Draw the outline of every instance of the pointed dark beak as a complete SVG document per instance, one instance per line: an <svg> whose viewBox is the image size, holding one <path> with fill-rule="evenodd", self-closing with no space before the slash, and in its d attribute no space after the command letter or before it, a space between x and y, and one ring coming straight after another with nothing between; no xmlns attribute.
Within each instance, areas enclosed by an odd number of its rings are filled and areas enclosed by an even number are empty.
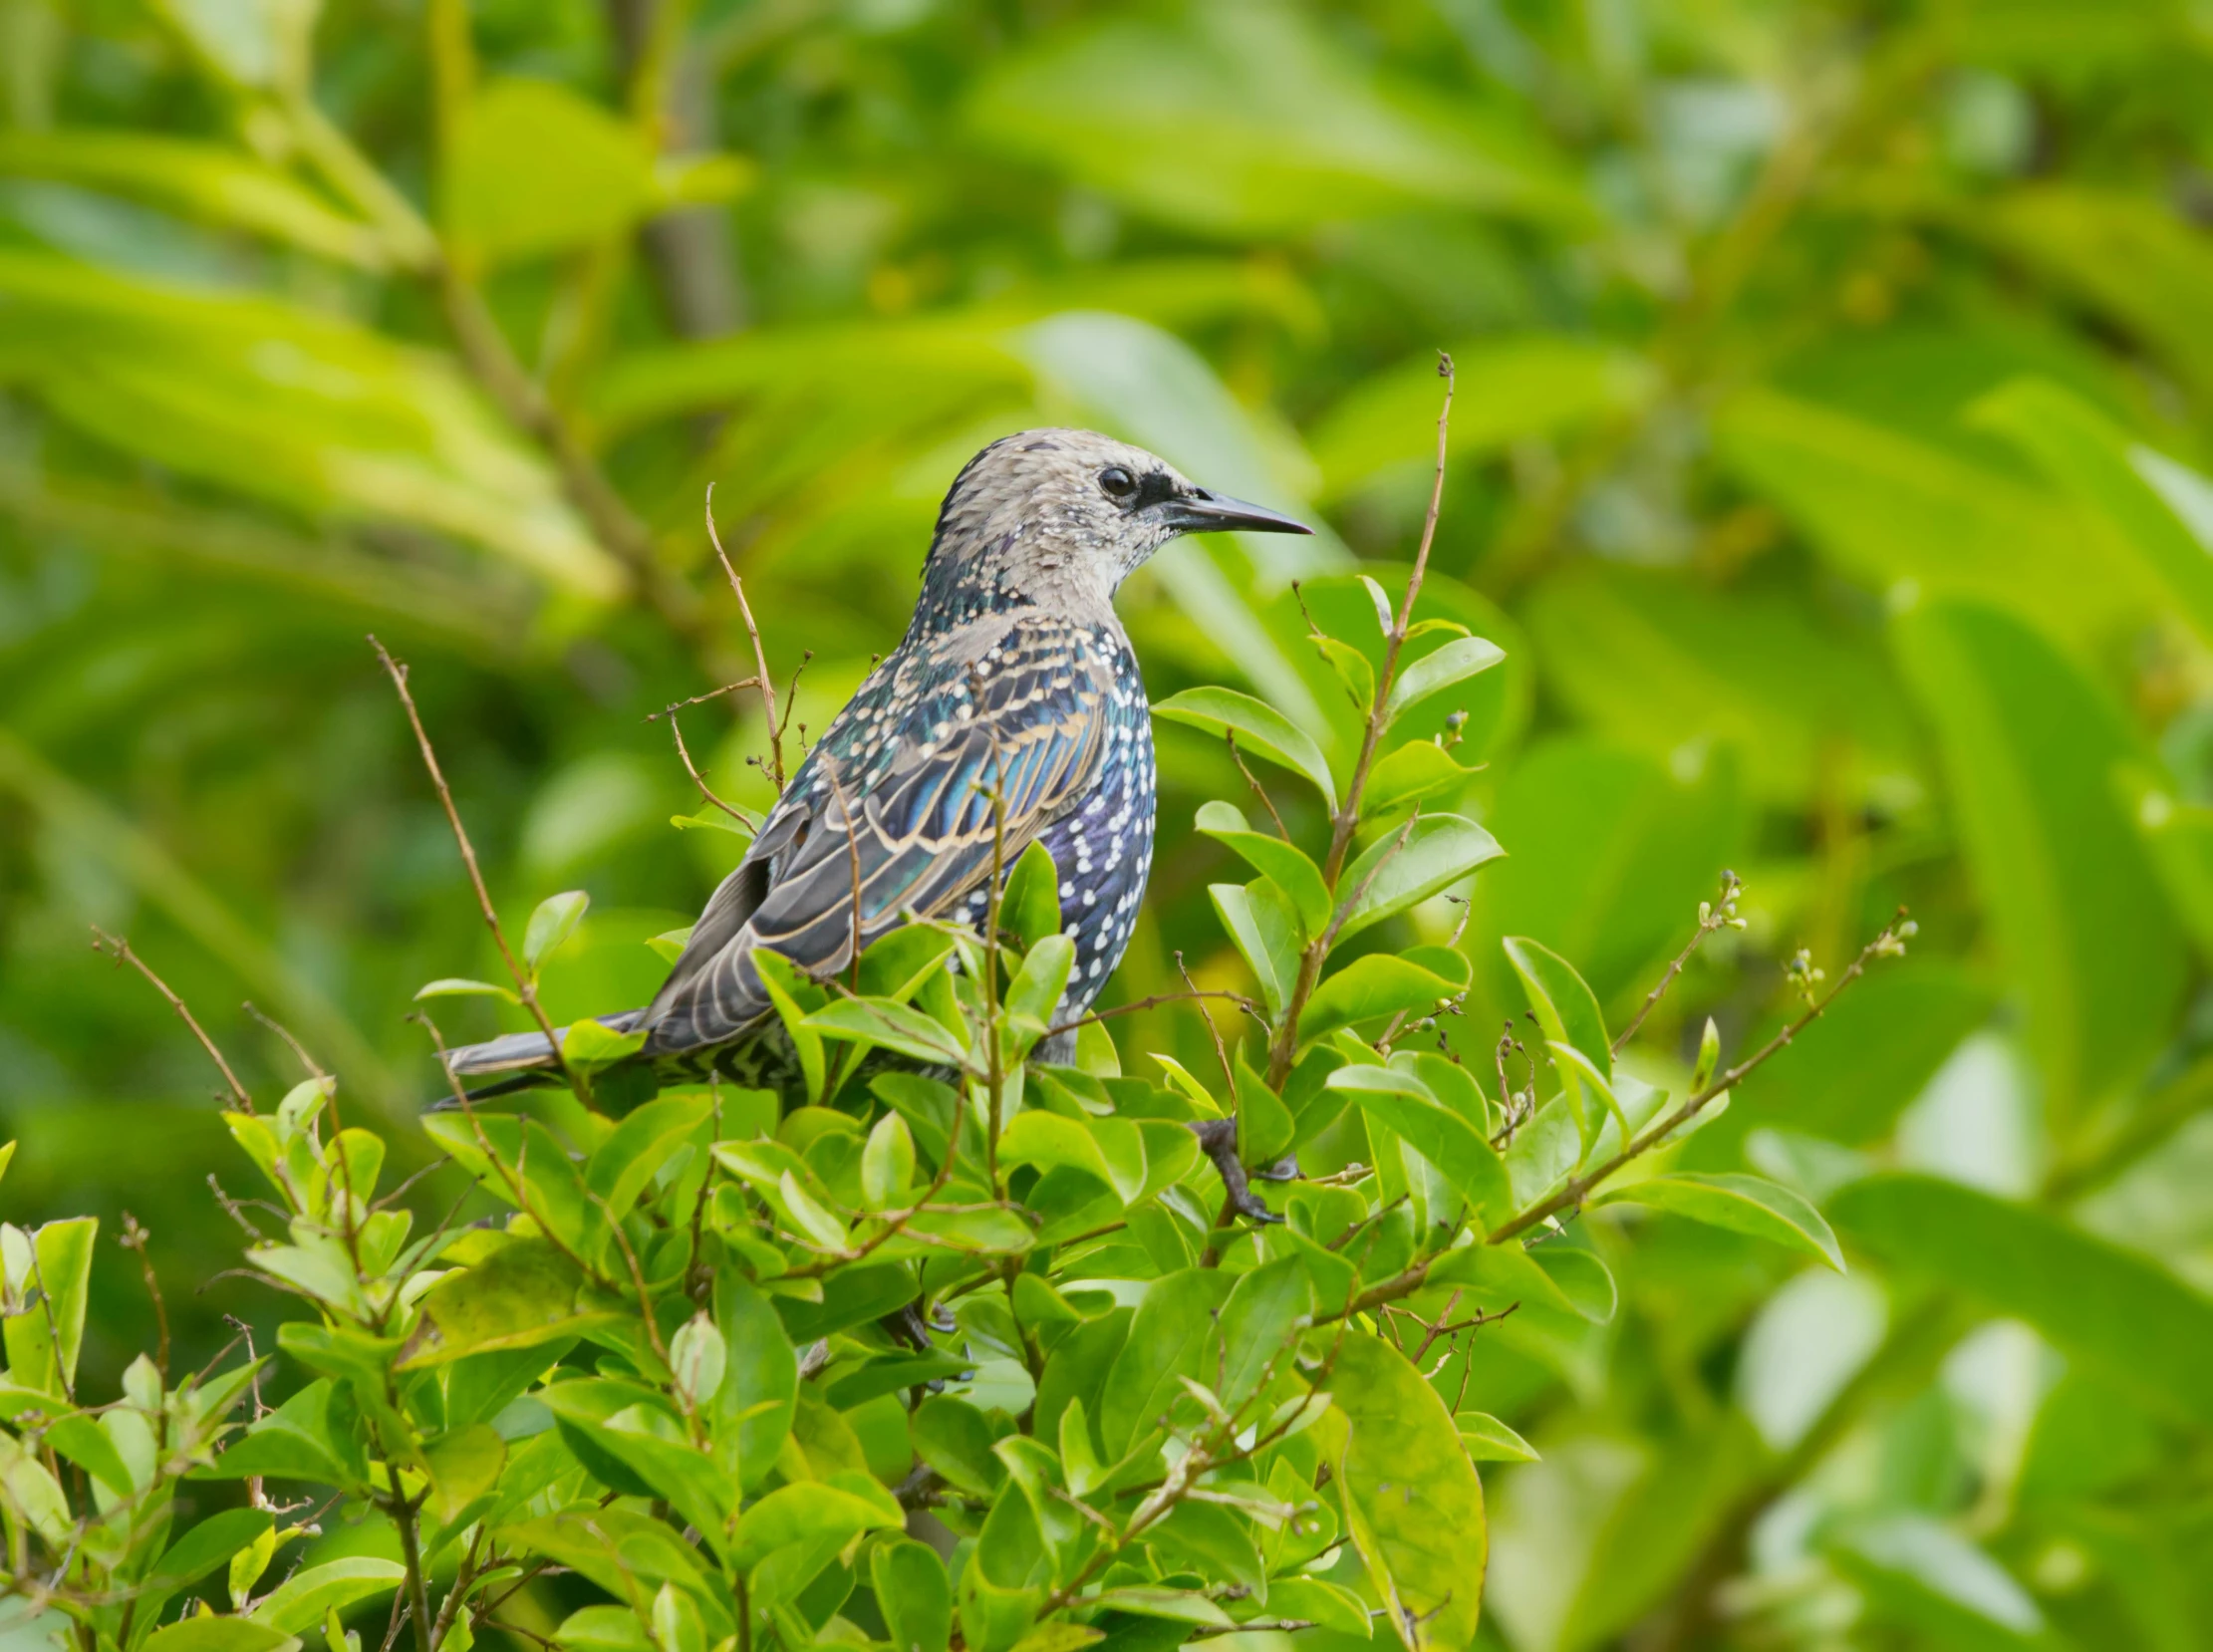
<svg viewBox="0 0 2213 1652"><path fill-rule="evenodd" d="M1165 518L1177 533L1237 531L1310 535L1314 530L1297 520L1260 506L1201 489L1166 500L1161 508Z"/></svg>

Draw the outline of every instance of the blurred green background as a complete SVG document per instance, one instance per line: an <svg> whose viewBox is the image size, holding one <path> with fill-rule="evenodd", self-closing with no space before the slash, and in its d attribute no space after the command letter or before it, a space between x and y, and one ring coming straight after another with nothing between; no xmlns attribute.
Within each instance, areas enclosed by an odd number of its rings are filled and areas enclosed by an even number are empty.
<svg viewBox="0 0 2213 1652"><path fill-rule="evenodd" d="M686 922L741 845L709 828L655 709L744 672L749 652L700 525L706 484L782 679L806 660L795 722L818 727L903 628L938 497L973 449L1027 423L1085 422L1150 445L1208 484L1307 514L1314 541L1185 542L1131 584L1122 605L1156 698L1200 681L1251 686L1341 750L1354 726L1288 584L1410 558L1428 488L1441 347L1460 372L1432 600L1509 650L1470 705L1464 749L1490 763L1465 803L1508 846L1468 915L1479 985L1455 1041L1481 1067L1514 999L1496 940L1528 933L1566 953L1622 1021L1731 867L1751 922L1695 962L1632 1059L1677 1088L1707 1013L1735 1046L1776 1023L1796 950L1833 974L1901 902L1921 924L1913 957L1859 987L1685 1151L1693 1166L1760 1169L1823 1198L1870 1162L1918 1167L1997 1196L2028 1228L1924 1226L1856 1250L1850 1276L1805 1275L1755 1241L1661 1218L1580 1223L1623 1278L1623 1311L1577 1344L1487 1332L1469 1397L1527 1433L1544 1461L1488 1475L1495 1537L1485 1636L1503 1647L2213 1646L2213 13L2199 0L0 0L0 1116L24 1144L6 1185L11 1220L129 1209L148 1225L185 1355L211 1352L225 1312L276 1318L268 1292L222 1276L240 1240L205 1181L245 1182L201 1056L157 996L90 951L88 924L127 931L263 1089L298 1074L249 997L343 1072L349 1107L401 1131L435 1080L409 998L426 978L497 971L367 630L403 655L505 913L576 887L596 904L548 978L555 1018L642 1002L663 967L643 940ZM1162 855L1118 995L1240 976L1202 892L1230 869L1190 815L1244 785L1219 747L1163 725ZM104 1243L88 1358L102 1389L152 1329L134 1258ZM718 790L760 800L758 711L721 699L685 713L691 746ZM1167 1010L1118 1022L1125 1052L1206 1050L1196 1017ZM479 1001L441 1012L455 1037L498 1025Z"/></svg>

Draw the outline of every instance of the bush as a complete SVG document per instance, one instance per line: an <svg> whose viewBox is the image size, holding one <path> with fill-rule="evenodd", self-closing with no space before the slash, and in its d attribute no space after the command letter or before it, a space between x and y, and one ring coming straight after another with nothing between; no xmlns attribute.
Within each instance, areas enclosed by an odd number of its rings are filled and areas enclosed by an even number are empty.
<svg viewBox="0 0 2213 1652"><path fill-rule="evenodd" d="M1358 762L1341 786L1312 742L1266 703L1225 688L1192 689L1158 708L1312 787L1329 830L1318 862L1293 841L1257 778L1273 833L1218 800L1196 822L1257 875L1210 894L1260 994L1190 988L1189 999L1236 1002L1211 1075L1158 1056L1166 1082L1123 1074L1101 1016L1048 1026L1072 966L1049 857L1033 846L1006 874L983 931L917 922L873 944L845 981L762 963L804 1079L792 1096L709 1083L650 1095L608 1080L637 1044L580 1021L565 1041L567 1089L534 1092L511 1114L455 1098L425 1129L502 1215L419 1232L398 1189L379 1195L387 1142L341 1121L339 1085L318 1074L262 1113L235 1079L227 1122L286 1227L245 1260L315 1311L282 1327L278 1345L311 1379L270 1410L252 1352L181 1379L141 1355L112 1403L81 1404L73 1387L94 1231L84 1220L7 1230L5 1504L14 1581L40 1614L25 1631L92 1652L271 1652L319 1632L334 1652L359 1652L355 1607L392 1595L384 1643L464 1652L482 1628L574 1652L698 1652L886 1643L897 1652L1062 1652L1108 1638L1151 1646L1256 1627L1460 1649L1476 1636L1488 1542L1479 1462L1534 1456L1471 1391L1470 1340L1510 1314L1563 1337L1613 1314L1617 1287L1596 1251L1560 1223L1592 1198L1628 1202L1765 1239L1841 1267L1824 1220L1796 1192L1748 1175L1645 1174L1639 1161L1717 1114L1732 1087L1912 927L1886 929L1839 979L1788 1029L1726 1073L1712 1022L1681 1101L1621 1072L1595 996L1565 959L1526 938L1506 943L1540 1037L1501 1042L1493 1088L1436 1030L1469 992L1470 961L1452 945L1349 954L1348 943L1467 880L1502 851L1483 826L1422 803L1464 781L1451 733L1409 734L1410 712L1497 665L1501 651L1452 620L1417 617L1429 538L1398 601L1370 580L1374 622L1311 638L1366 716ZM572 894L541 906L517 962L516 996L535 1004L535 967L585 906ZM564 1572L592 1590L555 1622L529 1590ZM186 1524L179 1516L219 1482L243 1482L247 1503ZM1736 920L1734 878L1700 915L1690 946ZM1029 1063L1049 1033L1074 1030L1075 1066Z"/></svg>

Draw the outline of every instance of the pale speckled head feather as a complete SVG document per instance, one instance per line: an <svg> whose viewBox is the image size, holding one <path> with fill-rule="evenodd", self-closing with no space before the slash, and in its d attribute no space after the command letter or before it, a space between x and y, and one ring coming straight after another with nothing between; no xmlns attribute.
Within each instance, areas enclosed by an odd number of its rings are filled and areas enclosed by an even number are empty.
<svg viewBox="0 0 2213 1652"><path fill-rule="evenodd" d="M943 505L924 575L924 592L916 623L950 619L972 605L1032 604L1081 613L1105 612L1122 582L1167 543L1183 533L1226 529L1304 533L1312 530L1272 511L1225 498L1195 483L1158 455L1091 430L1041 427L1006 436L984 448L958 475Z"/></svg>

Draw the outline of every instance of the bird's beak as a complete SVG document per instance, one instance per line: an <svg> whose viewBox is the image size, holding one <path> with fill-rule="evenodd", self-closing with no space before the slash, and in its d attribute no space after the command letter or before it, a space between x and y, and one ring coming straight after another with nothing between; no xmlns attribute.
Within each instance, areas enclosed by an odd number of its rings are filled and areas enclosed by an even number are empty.
<svg viewBox="0 0 2213 1652"><path fill-rule="evenodd" d="M1165 519L1177 533L1228 531L1282 533L1310 535L1314 530L1299 521L1269 509L1201 488L1166 500L1162 508Z"/></svg>

